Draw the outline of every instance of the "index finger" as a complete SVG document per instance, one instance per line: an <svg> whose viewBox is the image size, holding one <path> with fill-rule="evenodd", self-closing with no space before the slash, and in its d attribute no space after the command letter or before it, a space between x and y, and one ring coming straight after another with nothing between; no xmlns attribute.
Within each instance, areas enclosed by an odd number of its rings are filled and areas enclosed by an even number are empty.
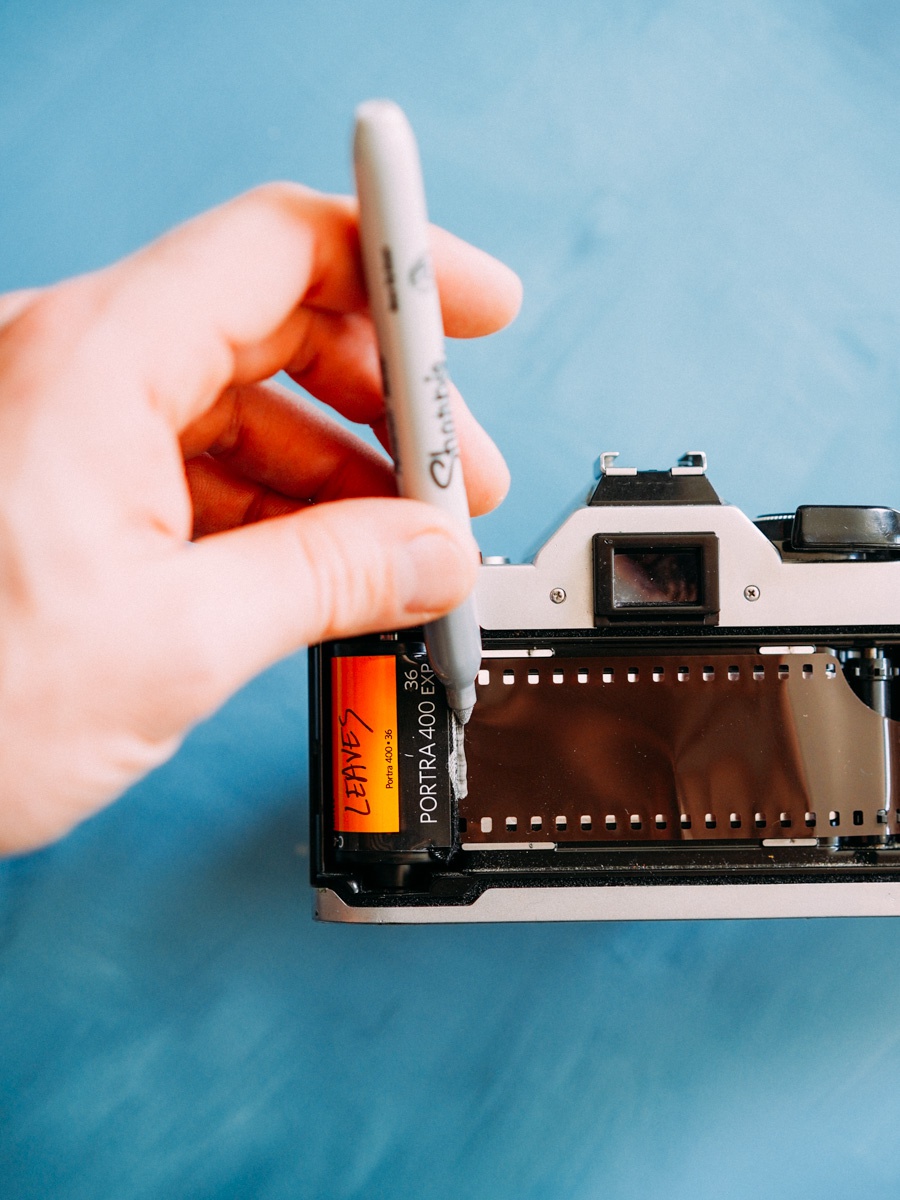
<svg viewBox="0 0 900 1200"><path fill-rule="evenodd" d="M209 407L224 387L268 378L292 360L306 333L311 308L345 314L366 308L354 203L346 198L325 196L295 184L270 184L248 193L185 224L121 262L66 286L90 293L91 345L104 356L105 373L117 367L130 376L121 382L128 391L138 384L179 430ZM447 307L448 333L469 336L498 329L516 313L521 292L517 277L498 261L441 231L435 237L435 268Z"/></svg>

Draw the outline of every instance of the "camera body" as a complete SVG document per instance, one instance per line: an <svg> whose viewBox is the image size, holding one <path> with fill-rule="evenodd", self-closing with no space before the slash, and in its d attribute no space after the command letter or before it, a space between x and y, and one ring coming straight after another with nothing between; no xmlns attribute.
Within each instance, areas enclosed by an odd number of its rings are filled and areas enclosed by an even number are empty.
<svg viewBox="0 0 900 1200"><path fill-rule="evenodd" d="M570 515L528 564L486 559L475 591L484 651L475 710L462 739L427 660L421 630L396 631L322 645L310 653L312 879L319 919L379 923L884 915L900 911L900 721L900 682L893 662L900 659L900 514L891 508L812 506L754 521L718 498L706 475L706 455L691 451L668 471L617 467L615 453L604 454L587 502Z"/></svg>

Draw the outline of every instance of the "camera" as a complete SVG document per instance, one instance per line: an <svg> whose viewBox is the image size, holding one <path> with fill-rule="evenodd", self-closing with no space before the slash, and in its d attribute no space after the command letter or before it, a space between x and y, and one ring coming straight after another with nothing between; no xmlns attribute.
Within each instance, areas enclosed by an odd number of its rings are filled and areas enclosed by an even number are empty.
<svg viewBox="0 0 900 1200"><path fill-rule="evenodd" d="M422 630L400 630L324 644L310 651L311 871L318 919L362 923L407 923L879 915L900 912L900 720L900 623L900 513L888 507L810 505L752 520L716 495L702 452L689 452L667 471L620 467L613 452L602 454L590 493L527 564L485 559L475 592L484 648L474 712L461 735L427 659Z"/></svg>

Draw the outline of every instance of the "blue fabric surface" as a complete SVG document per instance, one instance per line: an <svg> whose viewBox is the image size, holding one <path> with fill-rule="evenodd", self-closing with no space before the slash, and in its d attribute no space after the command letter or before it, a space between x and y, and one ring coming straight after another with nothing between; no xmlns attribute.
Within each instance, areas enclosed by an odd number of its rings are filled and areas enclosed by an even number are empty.
<svg viewBox="0 0 900 1200"><path fill-rule="evenodd" d="M708 450L716 487L751 513L819 501L900 504L900 9L885 2L655 0L457 3L117 0L0 5L0 286L40 283L105 263L201 208L268 177L292 177L329 190L349 189L349 118L360 98L387 93L405 106L420 136L433 217L510 261L526 281L527 301L516 327L483 344L452 347L451 370L511 461L515 484L505 507L478 528L484 551L522 556L586 482L598 451L614 447L635 464L666 467L686 447ZM314 927L307 883L305 662L301 655L263 675L190 738L177 758L60 845L0 867L0 1196L20 1198L486 1198L896 1198L900 1187L893 1149L900 1054L891 998L900 981L900 923L873 921L383 929Z"/></svg>

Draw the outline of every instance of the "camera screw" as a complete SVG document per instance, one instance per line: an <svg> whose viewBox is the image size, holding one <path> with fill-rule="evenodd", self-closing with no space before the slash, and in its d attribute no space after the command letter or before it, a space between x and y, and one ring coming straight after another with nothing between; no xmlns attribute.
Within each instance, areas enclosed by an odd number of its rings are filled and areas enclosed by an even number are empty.
<svg viewBox="0 0 900 1200"><path fill-rule="evenodd" d="M755 601L759 599L760 595L760 590L758 586L752 584L745 586L743 594L746 600L751 601Z"/></svg>
<svg viewBox="0 0 900 1200"><path fill-rule="evenodd" d="M564 602L567 597L566 591L563 589L558 587L551 590L550 595L551 601L555 604L560 604Z"/></svg>

